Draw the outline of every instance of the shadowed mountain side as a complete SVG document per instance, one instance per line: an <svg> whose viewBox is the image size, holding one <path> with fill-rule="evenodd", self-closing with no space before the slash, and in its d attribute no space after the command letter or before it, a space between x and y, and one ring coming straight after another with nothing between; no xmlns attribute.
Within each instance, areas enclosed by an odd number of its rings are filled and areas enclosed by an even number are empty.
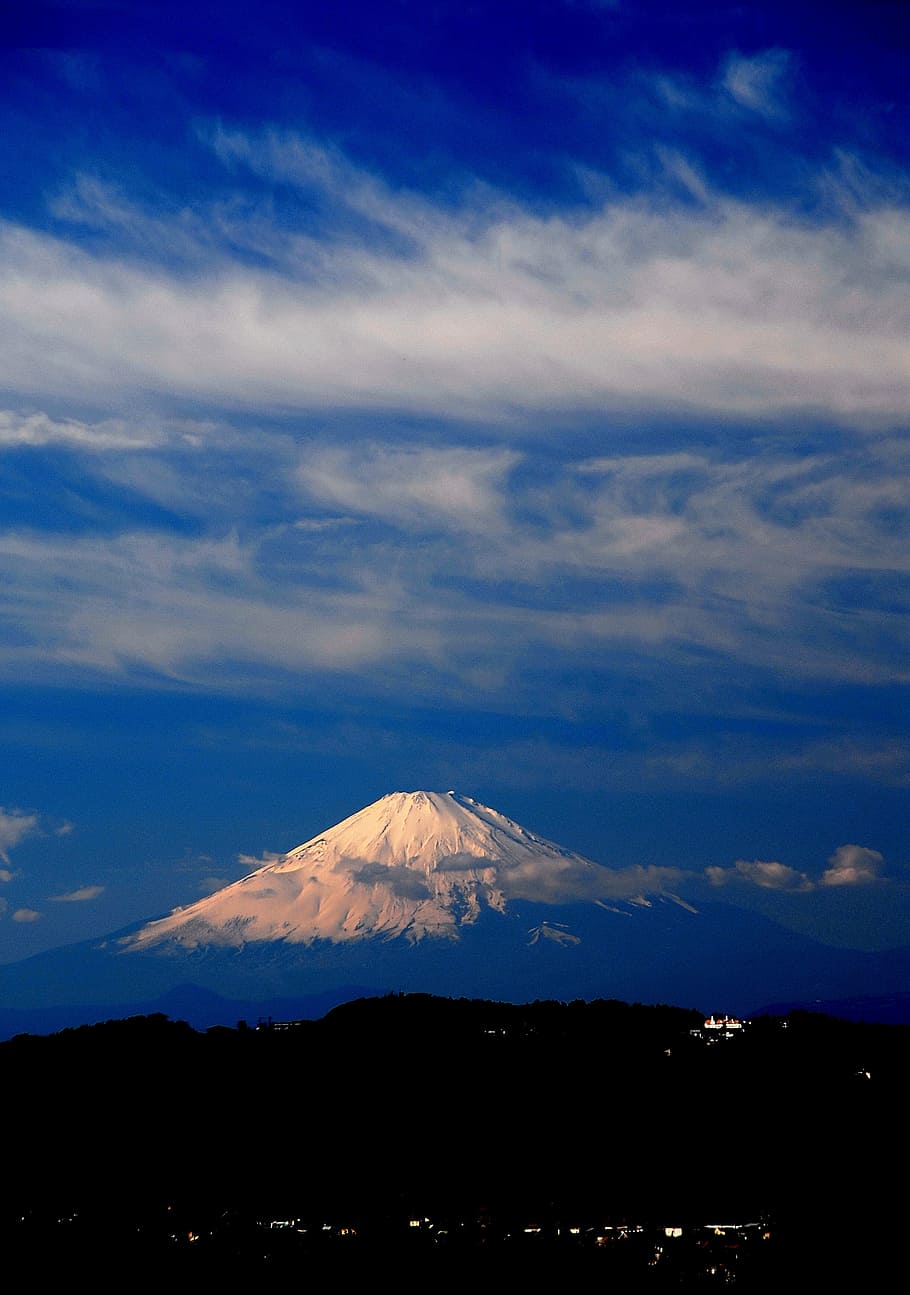
<svg viewBox="0 0 910 1295"><path fill-rule="evenodd" d="M239 949L212 947L189 950L165 943L150 951L125 951L117 936L55 950L0 969L0 1005L21 1011L57 1007L83 1008L91 1003L94 1020L114 1006L136 1012L135 1004L154 1002L180 985L191 985L243 1004L242 1016L275 1014L268 1001L331 994L346 998L348 986L367 986L373 992L402 991L491 998L520 1003L545 998L566 1000L609 997L642 1002L671 1002L705 1011L724 1010L748 1016L768 1002L822 1003L828 1000L910 991L910 950L862 953L820 945L755 914L717 903L694 913L666 900L619 913L590 904L552 906L517 902L505 913L485 912L455 940L368 939L341 944L320 940L309 946L275 941L254 942ZM224 1022L223 1005L207 1019L203 1003L193 1017L200 1026ZM13 1032L38 1028L24 1015L18 1018Z"/></svg>

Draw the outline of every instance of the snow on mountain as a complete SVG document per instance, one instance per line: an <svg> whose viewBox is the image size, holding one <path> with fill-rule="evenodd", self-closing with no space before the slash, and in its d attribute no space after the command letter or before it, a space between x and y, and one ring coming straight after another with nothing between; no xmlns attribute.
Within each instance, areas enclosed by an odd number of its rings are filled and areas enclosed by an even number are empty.
<svg viewBox="0 0 910 1295"><path fill-rule="evenodd" d="M192 949L216 945L239 948L251 942L274 941L307 945L318 940L341 943L379 936L389 940L402 935L411 944L432 937L458 941L460 929L474 924L485 909L503 914L512 899L557 903L598 898L608 869L533 834L495 810L459 793L394 792L220 891L148 924L125 941L127 949L139 951L168 946ZM570 932L545 924L532 938L571 943L575 937Z"/></svg>
<svg viewBox="0 0 910 1295"><path fill-rule="evenodd" d="M214 894L157 921L0 967L0 1003L19 1014L7 1021L12 1031L28 1030L22 1012L76 1005L88 1020L121 1012L184 985L250 1003L389 993L425 993L516 1002L604 998L679 1004L749 1016L767 1002L813 1002L910 990L910 949L873 954L822 946L743 908L715 902L694 909L664 888L676 871L604 867L537 836L496 811L459 794L417 791L393 793Z"/></svg>

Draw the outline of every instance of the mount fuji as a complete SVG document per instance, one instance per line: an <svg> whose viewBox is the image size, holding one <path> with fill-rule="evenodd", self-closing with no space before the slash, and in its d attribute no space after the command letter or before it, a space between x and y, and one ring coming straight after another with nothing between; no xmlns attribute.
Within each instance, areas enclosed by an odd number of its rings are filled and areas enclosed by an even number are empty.
<svg viewBox="0 0 910 1295"><path fill-rule="evenodd" d="M609 889L609 870L534 834L489 807L457 793L415 792L390 794L226 888L143 928L124 944L130 950L193 950L213 946L241 949L254 942L275 941L312 946L321 940L341 945L370 939L401 940L409 945L432 940L458 941L488 913L506 916L513 902L534 900L558 904L584 896L602 906ZM543 938L570 945L580 942L564 924L545 921L528 933L531 945Z"/></svg>
<svg viewBox="0 0 910 1295"><path fill-rule="evenodd" d="M820 945L751 912L722 903L694 907L668 893L625 896L617 872L534 834L492 808L454 792L394 792L204 899L125 931L0 967L0 1031L37 1028L25 1013L41 1009L56 1029L66 1008L66 1024L145 1010L162 996L202 995L194 1024L232 1023L239 1015L318 1015L330 1001L396 991L504 1000L615 998L749 1014L768 1002L823 1000L910 991L910 952L871 954Z"/></svg>

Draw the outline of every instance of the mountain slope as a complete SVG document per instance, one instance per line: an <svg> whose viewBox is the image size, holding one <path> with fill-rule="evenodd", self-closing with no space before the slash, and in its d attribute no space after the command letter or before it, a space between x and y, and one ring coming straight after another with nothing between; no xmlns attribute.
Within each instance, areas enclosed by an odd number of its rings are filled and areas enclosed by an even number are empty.
<svg viewBox="0 0 910 1295"><path fill-rule="evenodd" d="M565 902L574 898L599 899L608 889L609 870L530 832L494 810L458 793L394 792L222 890L143 928L127 944L133 950L148 950L168 944L190 949L214 945L241 948L251 942L277 940L308 945L323 939L335 944L379 936L385 939L403 937L411 944L427 938L455 940L487 910L503 914L514 900ZM571 934L543 930L542 935L571 942Z"/></svg>
<svg viewBox="0 0 910 1295"><path fill-rule="evenodd" d="M137 1002L153 1000L182 984L250 1004L321 994L341 994L356 984L361 993L416 992L517 1002L603 998L663 1003L747 1015L771 1000L823 1004L826 1000L910 992L910 949L874 954L828 947L794 933L752 912L714 902L696 910L667 894L618 899L619 873L545 840L491 809L457 793L395 792L205 899L135 928L0 967L0 1008L27 1010L93 1004L94 1019L106 1003L122 1016ZM9 1025L31 1030L23 1017Z"/></svg>

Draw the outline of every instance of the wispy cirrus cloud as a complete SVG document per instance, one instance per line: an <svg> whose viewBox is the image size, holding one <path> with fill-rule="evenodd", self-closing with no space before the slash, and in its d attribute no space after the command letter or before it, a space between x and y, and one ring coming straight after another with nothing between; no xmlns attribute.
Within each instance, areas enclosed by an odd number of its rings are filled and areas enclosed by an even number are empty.
<svg viewBox="0 0 910 1295"><path fill-rule="evenodd" d="M139 450L162 444L162 437L141 426L137 427L124 419L103 420L95 425L74 419L54 419L42 412L22 414L9 410L0 410L0 450L11 448L33 448L49 446L65 446L85 451L124 450Z"/></svg>
<svg viewBox="0 0 910 1295"><path fill-rule="evenodd" d="M190 275L148 251L144 257L125 259L114 249L121 216L110 215L111 251L86 252L74 238L54 237L7 222L0 230L1 385L30 398L50 392L122 398L140 389L245 407L391 409L434 415L510 420L517 413L636 407L768 418L786 410L873 422L903 417L910 406L910 384L899 339L908 326L907 291L910 216L904 202L808 222L769 201L758 207L719 194L699 208L616 195L599 208L542 216L503 195L466 192L458 206L399 191L324 146L290 132L216 130L212 148L222 160L272 182L304 186L358 221L342 221L335 235L291 237L276 223L271 238L272 265L238 255L234 237L201 254ZM741 71L735 83L758 97L758 74ZM270 237L257 216L259 242Z"/></svg>
<svg viewBox="0 0 910 1295"><path fill-rule="evenodd" d="M101 896L105 891L106 887L102 885L86 885L69 892L48 896L52 902L78 903L91 901Z"/></svg>
<svg viewBox="0 0 910 1295"><path fill-rule="evenodd" d="M447 442L373 440L359 449L325 438L302 448L254 430L246 436L241 490L221 489L236 462L236 436L216 428L206 449L116 452L126 481L192 521L196 534L166 529L69 535L19 530L0 534L0 616L14 632L0 662L8 670L71 669L125 677L145 668L188 681L209 676L211 662L253 665L277 678L302 668L346 672L381 662L386 670L421 671L410 686L431 689L477 679L478 667L500 682L535 660L555 677L593 654L640 673L660 657L662 670L685 669L696 652L793 678L898 682L902 677L910 481L907 446L897 437L863 438L834 453L798 454L752 441L750 455L692 448L582 458L458 442L454 428ZM202 503L196 456L204 452L211 521L199 532ZM236 686L228 670L218 675L223 687Z"/></svg>
<svg viewBox="0 0 910 1295"><path fill-rule="evenodd" d="M732 54L726 59L722 70L721 83L725 91L742 107L771 119L782 117L785 112L785 80L792 63L792 56L784 49L774 48L752 55Z"/></svg>
<svg viewBox="0 0 910 1295"><path fill-rule="evenodd" d="M707 744L686 739L675 745L650 749L636 766L636 777L654 780L678 778L718 785L734 780L738 782L797 779L858 779L898 788L910 786L910 745L887 734L877 740L873 734L864 735L861 740L852 733L814 741L801 736L798 743L779 739L760 743L740 736Z"/></svg>
<svg viewBox="0 0 910 1295"><path fill-rule="evenodd" d="M375 444L355 449L348 447L318 448L305 450L297 476L307 495L325 504L384 519L400 528L429 526L488 532L498 528L505 504L504 483L509 470L521 459L515 450Z"/></svg>

